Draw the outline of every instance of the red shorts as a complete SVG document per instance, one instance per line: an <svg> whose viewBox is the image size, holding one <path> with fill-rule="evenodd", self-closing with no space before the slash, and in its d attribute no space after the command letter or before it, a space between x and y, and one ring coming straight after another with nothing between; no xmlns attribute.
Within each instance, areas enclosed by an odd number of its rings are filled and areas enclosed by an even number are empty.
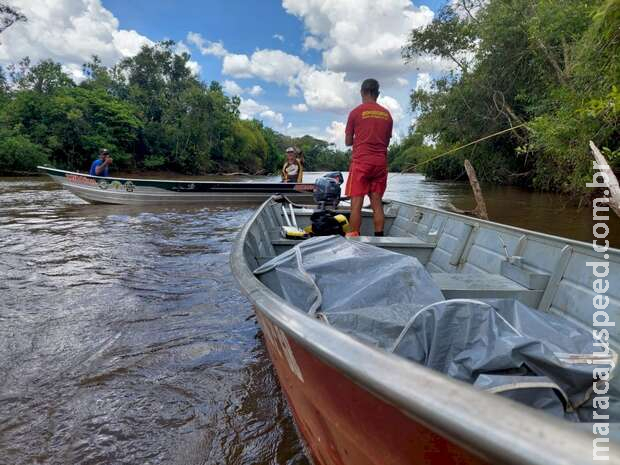
<svg viewBox="0 0 620 465"><path fill-rule="evenodd" d="M378 193L383 195L386 189L387 185L388 170L386 165L377 165L360 162L352 162L350 166L345 193L349 197L355 197L367 195L371 193Z"/></svg>

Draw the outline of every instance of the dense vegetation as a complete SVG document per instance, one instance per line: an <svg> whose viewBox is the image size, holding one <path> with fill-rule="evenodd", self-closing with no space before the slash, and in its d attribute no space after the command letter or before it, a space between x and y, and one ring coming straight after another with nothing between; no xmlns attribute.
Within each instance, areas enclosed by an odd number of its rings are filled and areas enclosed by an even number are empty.
<svg viewBox="0 0 620 465"><path fill-rule="evenodd" d="M336 150L326 142L309 137L294 139L279 134L255 120L241 120L239 113L239 97L226 97L217 81L207 84L198 80L188 69L189 54L175 54L173 41L145 47L134 57L125 59L111 68L104 67L96 57L83 66L87 79L77 85L65 72L59 63L44 61L34 65L26 58L5 71L0 68L0 173L33 171L38 164L51 164L60 168L86 170L101 147L108 148L114 160L114 168L121 170L169 170L187 174L226 172L277 173L282 166L286 145L298 145L305 151L307 170L332 169L347 169L348 155Z"/></svg>
<svg viewBox="0 0 620 465"><path fill-rule="evenodd" d="M411 105L418 118L408 137L389 151L392 170L408 169L417 164L426 174L438 178L457 178L463 173L463 158L470 158L482 180L505 183L522 183L540 189L579 194L584 192L586 180L591 174L591 157L587 144L590 139L605 149L608 159L615 168L620 168L620 0L456 0L443 8L429 26L413 31L402 55L407 61L428 54L452 61L456 70L434 81L431 89L418 89L411 94ZM423 161L456 147L502 130L524 124L518 129L472 146L427 164Z"/></svg>

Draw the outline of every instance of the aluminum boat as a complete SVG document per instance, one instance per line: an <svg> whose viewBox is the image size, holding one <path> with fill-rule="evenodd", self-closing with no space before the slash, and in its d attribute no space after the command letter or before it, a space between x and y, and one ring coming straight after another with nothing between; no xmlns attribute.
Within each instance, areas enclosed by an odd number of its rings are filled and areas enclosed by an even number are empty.
<svg viewBox="0 0 620 465"><path fill-rule="evenodd" d="M404 336L399 336L392 347L383 347L364 335L385 324L380 308L365 318L371 325L331 321L333 316L321 311L320 298L311 312L290 298L303 284L283 292L274 276L259 270L284 258L299 266L299 283L309 280L315 286L330 270L330 259L304 271L305 255L321 242L304 248L307 242L285 238L280 231L290 220L291 212L276 198L266 201L240 231L231 254L231 268L241 288L253 304L268 352L309 457L317 465L485 464L544 465L584 465L594 463L620 464L618 419L612 417L608 436L594 436L592 423L566 420L499 394L500 390L485 390L407 358L393 349ZM591 334L593 322L593 273L587 262L608 262L607 315L617 325L609 328L610 364L620 344L620 250L612 249L597 254L589 244L421 206L391 200L386 206L386 237L373 237L371 211L364 211L360 238L338 238L337 247L353 244L365 254L377 253L383 261L412 257L430 286L438 289L447 301L475 305L499 299L530 309L530 317L564 322L580 334ZM550 353L560 369L584 362L588 356ZM292 213L301 228L310 224L311 207L295 206ZM349 270L336 292L346 296L361 270ZM385 299L391 300L403 283L388 283ZM607 396L618 396L618 383L612 378ZM378 272L367 280L370 287L381 279ZM593 451L594 445L611 448L609 452ZM469 320L461 320L462 332L468 332ZM609 457L607 461L593 461L594 455ZM525 387L546 389L546 382ZM280 276L294 277L289 268ZM414 310L412 320L426 310Z"/></svg>
<svg viewBox="0 0 620 465"><path fill-rule="evenodd" d="M192 180L164 180L120 178L91 176L87 174L40 166L37 168L66 189L87 202L109 204L134 205L176 203L200 203L220 205L237 204L260 204L273 195L284 195L295 201L302 202L310 201L312 197L313 184L293 183L233 182L198 181Z"/></svg>

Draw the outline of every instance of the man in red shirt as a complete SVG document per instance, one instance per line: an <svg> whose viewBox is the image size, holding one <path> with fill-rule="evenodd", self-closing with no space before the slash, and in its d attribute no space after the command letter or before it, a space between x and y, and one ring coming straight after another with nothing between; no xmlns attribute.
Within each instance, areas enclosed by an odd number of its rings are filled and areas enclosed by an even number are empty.
<svg viewBox="0 0 620 465"><path fill-rule="evenodd" d="M347 146L352 146L352 157L346 189L346 195L351 198L350 231L347 236L359 236L361 224L361 212L365 195L369 195L373 214L375 236L383 236L384 222L383 204L382 200L387 184L387 151L392 132L393 122L391 115L387 109L376 103L379 93L379 82L374 79L367 79L362 83L361 90L362 104L353 109L349 115L345 133L345 142Z"/></svg>

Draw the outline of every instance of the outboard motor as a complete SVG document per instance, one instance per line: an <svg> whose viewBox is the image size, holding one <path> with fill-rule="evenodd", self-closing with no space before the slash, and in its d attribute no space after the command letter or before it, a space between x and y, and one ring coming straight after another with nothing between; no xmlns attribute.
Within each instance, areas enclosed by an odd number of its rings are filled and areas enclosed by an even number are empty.
<svg viewBox="0 0 620 465"><path fill-rule="evenodd" d="M348 221L345 215L329 210L337 207L341 197L341 186L344 180L342 173L338 172L330 172L315 181L314 190L314 199L318 207L311 216L311 227L309 232L315 236L338 235L344 235L348 230Z"/></svg>
<svg viewBox="0 0 620 465"><path fill-rule="evenodd" d="M318 206L319 210L324 210L329 207L336 208L340 200L341 194L341 186L344 180L342 173L338 172L330 172L315 181L314 189L313 193L314 199Z"/></svg>

